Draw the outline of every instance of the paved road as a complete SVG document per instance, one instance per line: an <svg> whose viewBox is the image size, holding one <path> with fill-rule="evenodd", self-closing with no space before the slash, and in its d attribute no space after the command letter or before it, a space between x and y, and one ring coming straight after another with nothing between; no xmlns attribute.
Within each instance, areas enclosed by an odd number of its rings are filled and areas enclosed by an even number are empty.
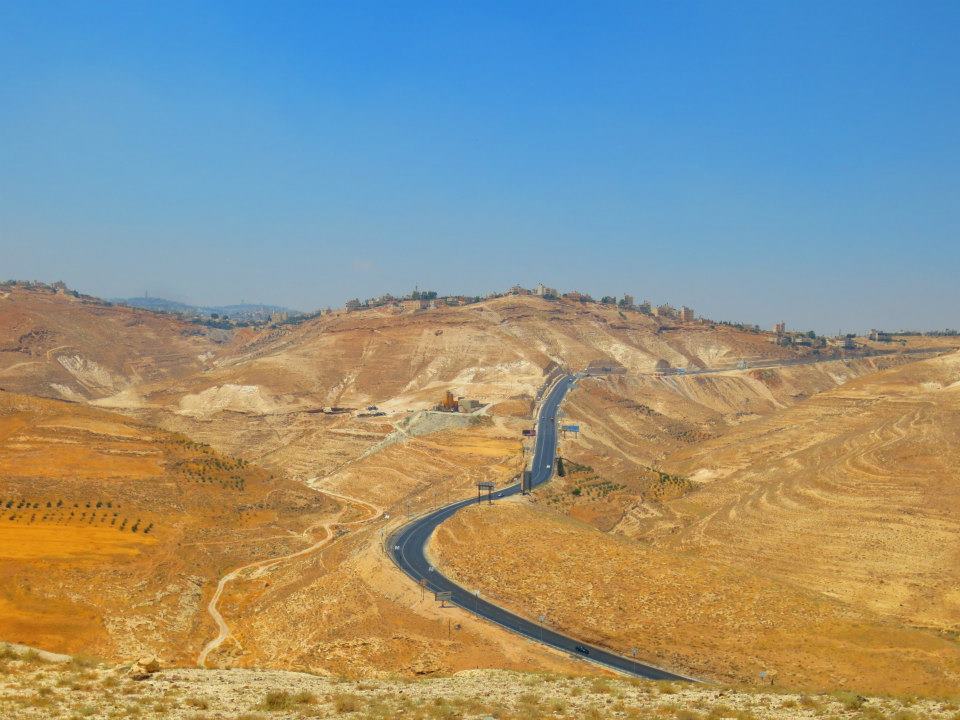
<svg viewBox="0 0 960 720"><path fill-rule="evenodd" d="M530 639L625 673L651 679L682 680L690 679L587 644L514 614L489 602L479 593L461 587L435 570L425 556L425 546L436 528L463 507L478 502L474 497L447 506L412 521L395 532L388 542L388 550L394 562L408 575L416 581L426 580L428 592L449 591L454 604ZM565 376L550 391L543 403L537 426L537 436L531 472L531 483L535 487L548 481L552 476L557 439L556 412L562 400L576 380L570 376ZM494 493L495 499L520 493L520 486L515 484ZM589 650L588 657L576 651L576 646ZM578 592L573 585L569 592ZM642 645L642 639L638 639L638 645Z"/></svg>
<svg viewBox="0 0 960 720"><path fill-rule="evenodd" d="M676 368L644 374L661 376L666 375L692 375L722 373L739 370L772 368L844 361L901 355L923 355L950 352L956 348L944 347L928 347L926 348L892 349L873 349L861 352L853 352L840 356L818 356L814 355L796 358L777 358L766 360L744 361L744 368L737 365L709 368Z"/></svg>

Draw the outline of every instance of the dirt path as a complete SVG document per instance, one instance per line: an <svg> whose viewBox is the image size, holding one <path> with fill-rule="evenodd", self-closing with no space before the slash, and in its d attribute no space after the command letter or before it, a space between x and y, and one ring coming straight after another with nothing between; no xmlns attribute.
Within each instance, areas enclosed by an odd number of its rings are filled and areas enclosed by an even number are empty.
<svg viewBox="0 0 960 720"><path fill-rule="evenodd" d="M365 501L328 490L314 487L317 478L312 478L305 483L320 493L345 502L360 506L369 512L369 516L348 522L339 522L347 507L342 507L336 516L307 530L305 534L313 533L319 527L324 531L324 537L307 547L295 552L271 558L262 559L234 569L220 578L215 592L207 606L208 612L218 627L218 635L204 646L198 657L197 663L200 668L206 667L206 660L209 654L220 646L231 634L229 627L217 608L226 586L246 572L252 570L251 579L259 577L270 568L280 563L310 554L329 544L334 537L332 529L334 525L346 526L366 523L378 519L383 513L383 509Z"/></svg>

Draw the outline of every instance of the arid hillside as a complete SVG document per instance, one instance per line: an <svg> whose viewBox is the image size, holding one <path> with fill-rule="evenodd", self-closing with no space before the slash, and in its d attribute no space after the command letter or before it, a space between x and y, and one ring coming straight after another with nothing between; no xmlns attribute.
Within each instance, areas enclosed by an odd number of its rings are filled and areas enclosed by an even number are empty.
<svg viewBox="0 0 960 720"><path fill-rule="evenodd" d="M765 335L702 322L673 325L640 313L599 305L512 295L467 306L422 309L419 303L407 302L372 310L324 314L298 325L227 331L213 330L163 315L106 304L53 291L8 287L0 296L0 386L11 391L90 402L139 417L282 473L302 478L329 473L363 453L393 431L396 422L436 404L447 390L485 402L493 414L526 417L549 372L559 366L580 370L593 362L650 374L660 362L675 367L734 366L740 359L795 359L800 351L772 346ZM386 416L357 420L356 412L374 404ZM320 412L335 406L348 409L343 415Z"/></svg>
<svg viewBox="0 0 960 720"><path fill-rule="evenodd" d="M523 502L505 502L493 507L471 507L442 526L431 547L437 565L467 587L480 588L484 596L531 618L545 616L548 625L626 655L637 647L639 660L714 681L750 683L764 671L782 687L810 690L845 689L861 692L942 694L951 692L960 673L960 648L951 637L910 627L854 605L842 603L817 590L783 582L748 567L719 563L692 552L667 551L596 530L592 526Z"/></svg>
<svg viewBox="0 0 960 720"><path fill-rule="evenodd" d="M221 333L178 321L170 316L105 304L99 301L48 290L9 286L0 289L0 386L6 390L42 396L82 401L115 395L141 383L160 383L202 371L218 350L217 340L227 339Z"/></svg>
<svg viewBox="0 0 960 720"><path fill-rule="evenodd" d="M123 658L147 651L191 660L211 625L203 607L222 568L304 543L295 530L308 534L312 518L336 506L320 495L180 436L126 417L71 403L0 392L0 637L52 649Z"/></svg>
<svg viewBox="0 0 960 720"><path fill-rule="evenodd" d="M473 491L477 479L507 480L518 471L519 446L511 419L478 418L465 426L391 442L332 477L296 483L198 443L131 418L80 404L0 391L0 638L59 652L79 652L115 661L155 653L169 663L284 667L355 676L434 674L478 667L574 669L569 659L522 642L437 604L398 572L382 552L383 537L404 517ZM208 605L212 603L225 625L222 637Z"/></svg>
<svg viewBox="0 0 960 720"><path fill-rule="evenodd" d="M399 420L436 404L447 390L486 403L493 414L529 416L535 396L554 367L581 369L592 363L625 368L632 373L652 373L659 362L688 367L733 366L741 359L792 359L798 352L773 346L764 335L701 322L674 327L637 312L622 312L615 307L510 296L467 306L421 309L416 302L368 311L323 315L297 326L238 333L207 371L173 381L143 386L97 401L102 405L140 414L158 424L200 438L221 449L302 477L329 473L366 450ZM356 411L375 405L385 416L378 419L356 419ZM354 411L342 415L323 414L319 410L336 406Z"/></svg>
<svg viewBox="0 0 960 720"><path fill-rule="evenodd" d="M413 676L445 674L475 667L525 668L530 666L568 671L577 666L563 655L520 641L507 632L466 615L457 608L443 607L401 573L386 556L383 544L397 525L428 509L476 492L475 482L482 479L504 484L518 471L517 429L507 421L487 421L464 429L444 431L391 444L328 477L311 479L308 484L365 510L337 520L331 540L315 552L269 566L266 572L246 573L230 585L221 602L221 610L231 626L231 636L207 658L212 667L278 667L358 677Z"/></svg>
<svg viewBox="0 0 960 720"><path fill-rule="evenodd" d="M890 355L874 357L827 360L815 364L785 365L694 375L627 374L583 379L564 404L564 423L576 424L580 432L563 435L560 453L572 461L570 478L560 478L545 492L550 500L581 519L592 522L602 529L631 534L636 524L654 512L658 502L677 497L692 488L689 477L674 471L671 459L686 451L706 446L708 441L726 436L765 417L771 417L822 393L864 376L918 361L918 355ZM576 485L580 493L570 494Z"/></svg>
<svg viewBox="0 0 960 720"><path fill-rule="evenodd" d="M960 352L859 378L794 408L671 457L669 467L698 482L698 490L670 504L669 515L641 526L637 535L659 546L693 550L718 562L733 562L794 584L815 588L841 601L956 640L960 635Z"/></svg>
<svg viewBox="0 0 960 720"><path fill-rule="evenodd" d="M570 475L534 493L534 502L513 502L463 513L440 530L434 549L438 563L472 588L475 583L531 617L545 612L553 624L623 652L637 645L649 660L711 678L744 681L761 670L776 672L777 684L811 689L837 687L880 692L946 692L960 682L960 518L960 354L954 353L870 374L667 455L656 478L644 476L631 488L623 464L606 465L598 451L568 441Z"/></svg>
<svg viewBox="0 0 960 720"><path fill-rule="evenodd" d="M326 313L296 325L221 331L53 292L12 288L0 302L0 536L3 557L0 638L60 651L84 650L117 661L152 652L178 664L297 669L355 677L445 675L476 667L591 672L590 668L441 604L398 572L383 552L386 537L411 516L475 492L477 480L507 484L522 468L521 430L529 427L538 392L558 370L592 368L601 376L582 378L562 408L560 421L581 426L560 440L567 471L528 500L472 509L442 528L433 549L443 568L520 611L543 610L555 626L659 664L710 679L745 682L764 669L782 686L940 693L958 678L956 471L955 445L956 355L837 358L774 345L768 335L700 321L674 324L611 306L508 296L466 306L426 308L411 301L368 311ZM432 412L446 391L481 401L473 414ZM665 366L719 371L681 375L657 373ZM30 398L12 389L69 400Z"/></svg>

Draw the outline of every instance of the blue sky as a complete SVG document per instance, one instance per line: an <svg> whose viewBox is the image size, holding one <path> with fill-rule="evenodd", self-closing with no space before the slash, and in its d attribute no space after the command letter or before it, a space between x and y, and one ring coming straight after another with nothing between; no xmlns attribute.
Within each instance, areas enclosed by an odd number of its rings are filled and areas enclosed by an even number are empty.
<svg viewBox="0 0 960 720"><path fill-rule="evenodd" d="M958 326L960 249L960 4L954 2L310 3L280 2L0 2L0 277L57 280L100 296L156 295L202 303L273 302L308 309L419 285L445 292L481 293L522 282L691 305L710 317L821 330Z"/></svg>

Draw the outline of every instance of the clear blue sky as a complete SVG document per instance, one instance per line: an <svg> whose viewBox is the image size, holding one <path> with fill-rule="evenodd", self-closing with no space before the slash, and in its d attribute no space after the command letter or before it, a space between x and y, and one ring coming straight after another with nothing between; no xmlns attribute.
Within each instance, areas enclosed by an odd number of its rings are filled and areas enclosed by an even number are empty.
<svg viewBox="0 0 960 720"><path fill-rule="evenodd" d="M824 330L960 326L960 2L720 2L538 3L50 2L0 0L0 277L53 280L105 297L152 294L202 303L273 302L308 309L417 285L442 291L480 293L520 282L689 304L710 317Z"/></svg>

